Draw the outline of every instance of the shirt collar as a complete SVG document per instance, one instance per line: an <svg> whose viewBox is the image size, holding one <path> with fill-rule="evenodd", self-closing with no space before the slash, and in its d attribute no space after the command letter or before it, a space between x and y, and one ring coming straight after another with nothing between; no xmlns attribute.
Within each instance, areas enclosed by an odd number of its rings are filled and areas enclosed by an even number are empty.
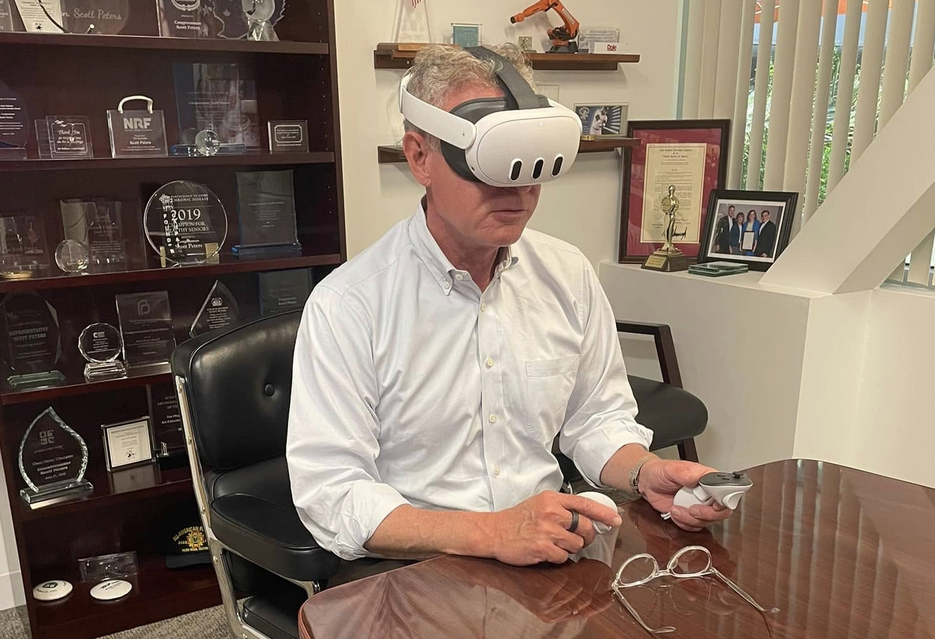
<svg viewBox="0 0 935 639"><path fill-rule="evenodd" d="M461 271L453 266L438 245L427 226L425 210L425 203L424 198L420 203L417 211L409 225L409 234L416 248L417 254L432 274L440 288L446 296L450 295L453 285L452 280L455 275L460 274L467 278L469 274L465 271ZM518 259L511 246L501 247L498 256L498 262L495 269L494 279L517 263Z"/></svg>

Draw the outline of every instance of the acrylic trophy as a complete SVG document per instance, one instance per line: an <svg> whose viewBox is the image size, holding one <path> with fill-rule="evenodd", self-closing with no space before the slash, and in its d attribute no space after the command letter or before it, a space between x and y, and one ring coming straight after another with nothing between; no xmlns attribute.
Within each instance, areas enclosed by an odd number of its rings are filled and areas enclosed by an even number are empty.
<svg viewBox="0 0 935 639"><path fill-rule="evenodd" d="M397 43L431 43L432 39L427 7L427 0L398 0L395 27L395 36L393 41Z"/></svg>
<svg viewBox="0 0 935 639"><path fill-rule="evenodd" d="M21 442L18 457L19 472L27 486L19 492L26 503L35 508L67 500L91 491L94 487L84 478L88 463L88 449L84 440L60 418L51 407L41 413L29 426Z"/></svg>
<svg viewBox="0 0 935 639"><path fill-rule="evenodd" d="M196 337L210 331L226 328L239 321L239 306L235 298L228 288L221 281L215 281L201 308L197 314L189 332L190 337Z"/></svg>
<svg viewBox="0 0 935 639"><path fill-rule="evenodd" d="M61 353L60 329L57 314L54 308L36 293L9 293L0 304L0 323L3 329L2 358L7 368L7 383L14 388L53 386L63 382L66 378L57 368Z"/></svg>
<svg viewBox="0 0 935 639"><path fill-rule="evenodd" d="M145 208L143 226L147 242L160 258L164 267L168 261L174 265L202 264L215 261L227 237L228 223L224 206L213 192L203 185L188 181L173 181L157 189L150 198Z"/></svg>
<svg viewBox="0 0 935 639"><path fill-rule="evenodd" d="M0 79L0 160L22 160L27 158L26 147L29 131L29 115L23 98Z"/></svg>
<svg viewBox="0 0 935 639"><path fill-rule="evenodd" d="M79 351L87 362L84 368L84 376L89 381L125 377L127 373L126 367L120 359L124 346L121 332L115 327L106 323L96 323L88 326L79 334L78 345Z"/></svg>

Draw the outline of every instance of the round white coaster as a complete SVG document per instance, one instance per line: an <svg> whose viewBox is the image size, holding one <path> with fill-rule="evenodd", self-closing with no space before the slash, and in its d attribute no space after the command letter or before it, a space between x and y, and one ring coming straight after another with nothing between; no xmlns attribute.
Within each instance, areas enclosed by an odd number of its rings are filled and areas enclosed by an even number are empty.
<svg viewBox="0 0 935 639"><path fill-rule="evenodd" d="M72 592L73 588L72 584L63 580L50 580L37 585L33 590L33 595L36 600L41 601L57 601L67 596Z"/></svg>
<svg viewBox="0 0 935 639"><path fill-rule="evenodd" d="M95 599L103 601L111 601L119 599L129 594L132 590L132 586L128 581L122 580L108 580L95 585L90 591L90 595Z"/></svg>

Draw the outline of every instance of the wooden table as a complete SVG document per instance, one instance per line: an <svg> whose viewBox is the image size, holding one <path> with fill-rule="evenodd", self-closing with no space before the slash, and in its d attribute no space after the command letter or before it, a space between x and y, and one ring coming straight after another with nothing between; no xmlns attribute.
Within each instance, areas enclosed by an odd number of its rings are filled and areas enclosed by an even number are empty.
<svg viewBox="0 0 935 639"><path fill-rule="evenodd" d="M652 627L675 625L674 638L892 638L935 637L935 490L825 463L787 460L749 470L755 485L731 519L702 533L686 533L665 522L642 501L622 506L623 523L614 546L613 571L634 553L649 552L663 567L673 553L685 545L702 544L713 553L714 565L766 607L779 606L779 613L763 616L716 581L688 580L670 584L657 580L652 585L628 590L628 599ZM300 612L300 630L306 639L358 639L393 637L421 639L491 637L496 639L549 637L640 638L650 637L611 596L612 567L592 558L561 566L509 567L490 560L442 557L328 590L313 597Z"/></svg>

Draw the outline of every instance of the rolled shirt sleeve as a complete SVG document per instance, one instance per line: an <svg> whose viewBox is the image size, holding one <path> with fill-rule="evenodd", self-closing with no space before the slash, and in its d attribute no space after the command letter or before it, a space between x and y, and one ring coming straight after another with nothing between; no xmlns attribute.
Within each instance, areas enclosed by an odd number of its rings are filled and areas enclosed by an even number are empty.
<svg viewBox="0 0 935 639"><path fill-rule="evenodd" d="M601 472L609 459L623 446L635 443L649 448L652 440L652 432L636 422L638 407L629 384L616 330L616 323L611 306L590 263L585 260L581 311L584 330L577 378L566 412L566 419L561 431L560 448L575 464L587 482L593 486L607 488L600 483Z"/></svg>
<svg viewBox="0 0 935 639"><path fill-rule="evenodd" d="M320 284L309 299L298 331L293 368L293 380L286 453L294 502L300 517L320 546L346 560L374 555L363 547L388 514L408 501L396 490L382 481L375 461L380 451L378 438L380 426L375 410L379 398L371 351L371 324L365 312L351 300Z"/></svg>

